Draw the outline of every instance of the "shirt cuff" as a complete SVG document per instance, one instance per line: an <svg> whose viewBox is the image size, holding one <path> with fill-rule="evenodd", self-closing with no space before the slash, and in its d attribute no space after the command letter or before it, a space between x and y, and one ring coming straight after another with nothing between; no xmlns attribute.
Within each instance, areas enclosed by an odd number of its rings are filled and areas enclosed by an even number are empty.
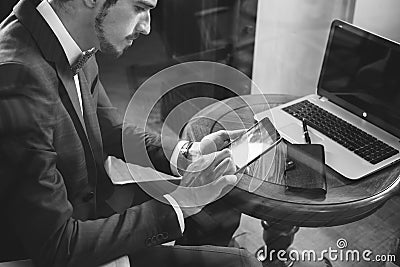
<svg viewBox="0 0 400 267"><path fill-rule="evenodd" d="M170 203L174 210L177 215L178 220L182 234L184 232L185 228L184 218L183 213L181 209L176 201L173 197L168 194L164 195L164 196L168 201Z"/></svg>
<svg viewBox="0 0 400 267"><path fill-rule="evenodd" d="M179 141L177 145L176 145L174 149L171 157L170 164L171 170L173 175L180 176L179 172L178 174L177 163L179 154L182 148L188 141L182 140L183 141Z"/></svg>

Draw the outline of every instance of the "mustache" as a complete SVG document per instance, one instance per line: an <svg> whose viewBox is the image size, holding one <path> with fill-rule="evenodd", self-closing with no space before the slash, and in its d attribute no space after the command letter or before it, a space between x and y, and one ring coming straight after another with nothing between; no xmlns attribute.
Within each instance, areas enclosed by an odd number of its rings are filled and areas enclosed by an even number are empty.
<svg viewBox="0 0 400 267"><path fill-rule="evenodd" d="M127 40L133 40L137 39L140 35L139 33L134 33L126 37Z"/></svg>

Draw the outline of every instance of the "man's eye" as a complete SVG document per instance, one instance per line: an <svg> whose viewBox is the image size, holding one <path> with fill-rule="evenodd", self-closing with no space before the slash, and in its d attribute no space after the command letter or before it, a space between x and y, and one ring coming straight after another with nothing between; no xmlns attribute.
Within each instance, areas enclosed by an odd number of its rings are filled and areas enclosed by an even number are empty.
<svg viewBox="0 0 400 267"><path fill-rule="evenodd" d="M145 12L146 10L146 9L140 6L135 6L135 11L138 13Z"/></svg>

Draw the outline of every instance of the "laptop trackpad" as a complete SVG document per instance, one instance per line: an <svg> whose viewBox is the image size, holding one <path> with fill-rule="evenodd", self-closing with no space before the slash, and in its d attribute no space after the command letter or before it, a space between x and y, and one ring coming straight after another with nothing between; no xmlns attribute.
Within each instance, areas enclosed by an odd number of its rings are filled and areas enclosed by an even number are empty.
<svg viewBox="0 0 400 267"><path fill-rule="evenodd" d="M292 123L287 125L286 125L278 129L279 132L282 136L284 138L288 141L292 143L305 143L302 125L296 123ZM319 134L320 133L316 133L316 130L312 129L309 126L309 132L312 143L322 143L323 139Z"/></svg>

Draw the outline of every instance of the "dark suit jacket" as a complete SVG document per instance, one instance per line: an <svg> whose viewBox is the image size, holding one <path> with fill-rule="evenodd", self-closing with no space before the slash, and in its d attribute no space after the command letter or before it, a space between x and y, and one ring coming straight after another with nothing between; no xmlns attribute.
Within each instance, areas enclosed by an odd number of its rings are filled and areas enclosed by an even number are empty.
<svg viewBox="0 0 400 267"><path fill-rule="evenodd" d="M177 217L172 207L154 200L128 209L122 214L112 214L105 200L112 192L112 185L104 170L104 159L108 154L124 159L122 148L122 134L130 145L131 152L140 158L126 159L142 165L150 165L145 159L146 150L152 162L159 171L170 172L168 156L162 152L159 137L147 134L131 126L123 127L98 78L97 64L93 56L80 75L82 87L82 96L85 113L81 115L76 89L67 59L56 37L36 9L39 0L20 0L13 12L0 26L0 235L0 260L32 258L37 266L91 266L100 264L130 253L177 238L181 235ZM177 143L171 142L165 145L170 152Z"/></svg>

